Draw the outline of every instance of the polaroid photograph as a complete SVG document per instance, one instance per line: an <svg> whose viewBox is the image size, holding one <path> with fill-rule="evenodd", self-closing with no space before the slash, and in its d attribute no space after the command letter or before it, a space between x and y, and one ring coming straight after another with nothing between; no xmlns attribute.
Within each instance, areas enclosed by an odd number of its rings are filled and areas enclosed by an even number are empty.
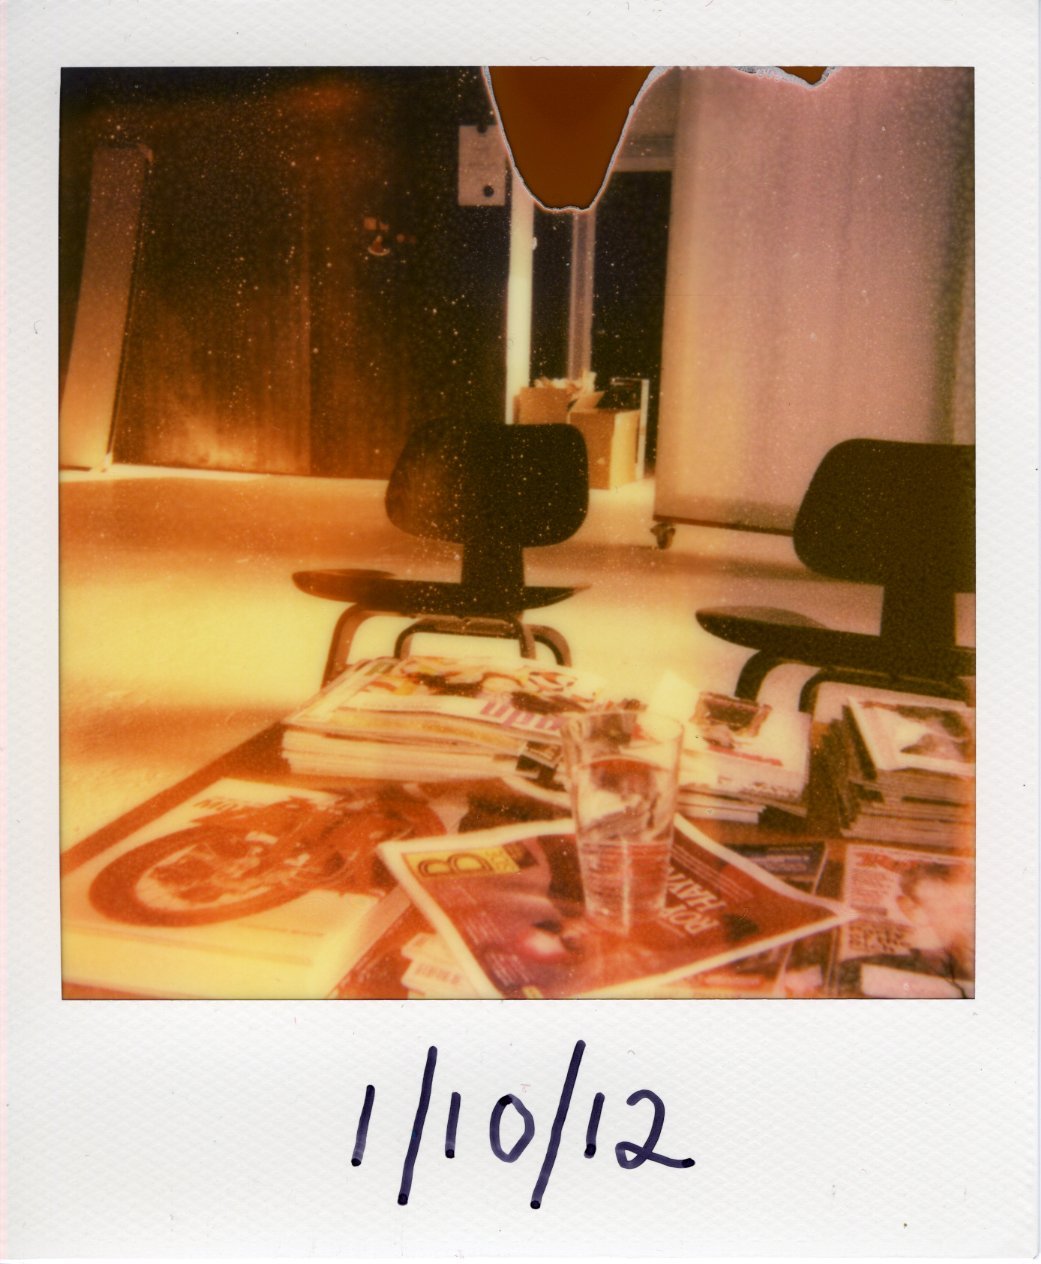
<svg viewBox="0 0 1041 1264"><path fill-rule="evenodd" d="M184 5L60 3L7 11L7 831L5 863L6 1258L915 1256L1036 1254L1037 13L1028 3L867 5L722 3L701 8L443 5Z"/></svg>

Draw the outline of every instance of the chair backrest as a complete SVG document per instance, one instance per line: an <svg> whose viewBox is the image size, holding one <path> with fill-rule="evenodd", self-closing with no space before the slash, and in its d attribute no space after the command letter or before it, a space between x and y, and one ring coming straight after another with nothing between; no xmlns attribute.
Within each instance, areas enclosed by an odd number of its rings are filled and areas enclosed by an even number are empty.
<svg viewBox="0 0 1041 1264"><path fill-rule="evenodd" d="M557 543L570 537L584 521L588 506L588 478L585 442L580 431L567 424L523 425L471 424L437 420L412 432L392 473L385 496L388 516L397 527L416 536L460 543L519 548Z"/></svg>
<svg viewBox="0 0 1041 1264"><path fill-rule="evenodd" d="M919 584L931 590L944 589L950 592L975 592L975 447L962 445L914 443L871 439L854 439L840 443L823 457L800 506L792 538L799 558L813 571L833 578L905 588Z"/></svg>

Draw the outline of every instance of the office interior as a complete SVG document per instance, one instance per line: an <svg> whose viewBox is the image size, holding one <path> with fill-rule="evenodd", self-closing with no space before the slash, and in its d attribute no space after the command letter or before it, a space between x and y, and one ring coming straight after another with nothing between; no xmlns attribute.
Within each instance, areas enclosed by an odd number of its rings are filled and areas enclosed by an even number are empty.
<svg viewBox="0 0 1041 1264"><path fill-rule="evenodd" d="M591 211L551 211L535 205L510 167L480 68L65 70L62 83L60 293L61 362L60 587L62 844L66 847L283 716L317 691L338 606L296 590L290 576L303 568L364 566L407 577L456 578L458 548L405 535L386 519L385 483L409 433L435 416L481 425L513 424L516 392L538 379L641 377L650 383L645 471L611 488L591 488L588 518L568 541L526 551L528 583L578 585L581 591L543 616L569 639L574 664L644 698L668 669L708 689L731 691L748 652L700 629L696 609L721 603L784 607L857 632L878 630L881 590L815 576L795 557L790 532L797 504L821 456L841 439L860 436L965 443L973 442L972 74L959 68L842 68L817 79L726 67L662 70L638 99L601 196ZM793 707L807 669L792 665L770 675L763 698ZM358 634L355 657L388 652L395 629L375 619ZM973 644L974 598L958 596L958 644ZM657 521L676 526L667 548L653 530ZM487 642L481 653L515 653L509 644Z"/></svg>

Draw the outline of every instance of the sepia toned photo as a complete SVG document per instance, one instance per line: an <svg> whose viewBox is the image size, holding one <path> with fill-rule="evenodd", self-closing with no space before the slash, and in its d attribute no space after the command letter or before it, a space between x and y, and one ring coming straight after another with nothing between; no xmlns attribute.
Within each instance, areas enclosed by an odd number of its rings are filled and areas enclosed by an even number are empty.
<svg viewBox="0 0 1041 1264"><path fill-rule="evenodd" d="M971 66L821 67L66 67L61 70L58 257L62 995L65 999L966 1000L975 996L975 83Z"/></svg>

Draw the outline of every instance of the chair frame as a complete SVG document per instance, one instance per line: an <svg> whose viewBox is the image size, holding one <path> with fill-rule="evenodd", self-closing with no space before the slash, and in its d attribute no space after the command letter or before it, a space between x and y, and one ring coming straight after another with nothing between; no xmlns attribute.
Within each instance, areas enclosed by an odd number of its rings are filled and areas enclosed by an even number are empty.
<svg viewBox="0 0 1041 1264"><path fill-rule="evenodd" d="M351 603L335 623L323 675L325 684L346 668L357 631L369 619L383 616L411 620L394 642L395 657L407 655L415 635L429 633L517 640L522 657L535 658L538 644L547 647L558 664L569 667L572 657L565 637L549 626L524 622L524 611L558 603L583 587L526 586L524 574L524 548L557 542L572 535L587 514L588 480L585 447L580 431L565 425L518 428L523 434L503 436L501 423L468 427L449 420L426 424L411 435L388 484L385 500L389 520L400 529L421 538L442 539L461 545L462 563L460 581L403 580L376 570L306 571L293 574L294 584L308 594ZM560 478L549 480L547 516L530 518L518 496L529 486L539 492L541 452L557 452ZM506 526L496 533L497 510ZM464 480L458 492L456 478Z"/></svg>

